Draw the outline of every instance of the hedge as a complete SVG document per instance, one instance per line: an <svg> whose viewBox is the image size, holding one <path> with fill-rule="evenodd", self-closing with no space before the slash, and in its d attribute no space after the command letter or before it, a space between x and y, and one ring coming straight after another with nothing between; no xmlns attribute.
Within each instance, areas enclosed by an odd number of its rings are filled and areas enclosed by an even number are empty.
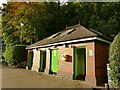
<svg viewBox="0 0 120 90"><path fill-rule="evenodd" d="M118 34L114 39L110 46L109 58L110 64L110 77L112 81L111 83L112 87L119 88L120 90L120 31Z"/></svg>
<svg viewBox="0 0 120 90"><path fill-rule="evenodd" d="M4 57L6 62L9 64L13 64L14 62L15 61L20 64L22 62L26 61L27 59L27 51L25 50L26 46L24 45L12 45L14 46L9 46L5 51L3 54Z"/></svg>

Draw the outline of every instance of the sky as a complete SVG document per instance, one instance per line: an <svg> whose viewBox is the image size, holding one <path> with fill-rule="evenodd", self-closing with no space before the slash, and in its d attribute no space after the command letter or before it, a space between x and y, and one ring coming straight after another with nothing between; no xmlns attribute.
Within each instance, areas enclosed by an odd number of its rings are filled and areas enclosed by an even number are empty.
<svg viewBox="0 0 120 90"><path fill-rule="evenodd" d="M8 1L4 0L0 0L0 6L2 6L2 3L6 3Z"/></svg>

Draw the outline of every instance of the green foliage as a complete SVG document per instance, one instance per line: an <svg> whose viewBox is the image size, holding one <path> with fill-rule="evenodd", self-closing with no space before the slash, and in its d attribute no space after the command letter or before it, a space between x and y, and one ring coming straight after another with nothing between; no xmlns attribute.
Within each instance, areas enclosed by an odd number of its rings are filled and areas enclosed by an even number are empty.
<svg viewBox="0 0 120 90"><path fill-rule="evenodd" d="M113 3L107 2L103 2L99 3L95 2L67 2L66 4L60 5L54 2L29 2L29 4L25 2L11 2L13 3L8 3L8 4L4 6L4 12L2 16L2 26L3 32L2 30L3 35L2 37L5 42L6 45L8 45L12 43L15 44L20 44L22 40L22 44L26 44L28 45L33 43L61 30L65 29L66 24L68 26L69 26L77 24L80 20L80 24L89 29L90 28L101 32L108 35L109 36L114 36L118 33L120 26L120 2L111 2ZM25 25L21 26L21 24L22 23Z"/></svg>
<svg viewBox="0 0 120 90"><path fill-rule="evenodd" d="M30 3L28 4L24 2L18 3L20 2L15 2L17 3L8 3L8 4L5 8L7 12L3 14L2 22L3 30L3 38L5 41L7 46L8 45L12 43L17 44L23 43L21 44L29 44L33 43L39 39L44 38L42 37L46 36L47 32L43 29L42 25L41 25L45 14L44 15L45 11L45 7L46 8L45 4L41 2L42 3ZM23 26L21 26L21 23L23 23Z"/></svg>
<svg viewBox="0 0 120 90"><path fill-rule="evenodd" d="M27 59L27 51L25 49L26 46L24 45L16 45L12 46L10 45L3 54L4 57L7 63L12 64L13 64L14 61L16 61L20 64L22 62L26 61Z"/></svg>
<svg viewBox="0 0 120 90"><path fill-rule="evenodd" d="M6 45L8 45L12 43L16 44L20 44L22 40L23 45L24 44L31 44L48 36L60 30L65 29L63 28L65 25L64 18L58 9L57 4L58 3L42 3L44 2L30 3L28 4L24 2L25 3L21 3L17 2L18 3L8 3L8 4L5 8L8 12L3 14L2 22L3 30L3 38L6 43ZM21 26L21 23L23 23L23 26Z"/></svg>
<svg viewBox="0 0 120 90"><path fill-rule="evenodd" d="M110 70L110 75L112 82L112 86L115 87L119 87L120 89L120 31L116 37L115 37L113 42L111 43L110 47L109 58L110 62L110 66L111 72Z"/></svg>
<svg viewBox="0 0 120 90"><path fill-rule="evenodd" d="M13 46L9 46L6 50L4 54L3 52L3 55L7 63L13 63L14 59L13 61L13 51L14 47Z"/></svg>

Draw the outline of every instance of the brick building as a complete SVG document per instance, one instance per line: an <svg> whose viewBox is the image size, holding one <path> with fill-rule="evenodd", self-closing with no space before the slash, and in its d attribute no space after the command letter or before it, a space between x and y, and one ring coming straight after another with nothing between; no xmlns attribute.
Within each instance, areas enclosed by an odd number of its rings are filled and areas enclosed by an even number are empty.
<svg viewBox="0 0 120 90"><path fill-rule="evenodd" d="M89 30L80 25L77 25L66 28L65 30L64 30L52 35L53 36L48 37L33 44L25 48L28 50L28 61L27 59L28 65L28 69L32 69L34 71L47 73L45 74L54 74L67 78L77 80L83 80L94 85L105 85L103 84L107 82L107 69L106 65L108 61L108 52L110 40L101 33L95 31L91 29L92 30Z"/></svg>

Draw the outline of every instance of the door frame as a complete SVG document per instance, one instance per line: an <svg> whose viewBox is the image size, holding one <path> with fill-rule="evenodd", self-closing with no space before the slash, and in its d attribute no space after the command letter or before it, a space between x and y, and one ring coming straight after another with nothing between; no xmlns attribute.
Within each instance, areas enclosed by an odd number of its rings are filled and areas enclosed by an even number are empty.
<svg viewBox="0 0 120 90"><path fill-rule="evenodd" d="M33 51L29 51L29 58L28 65L28 69L31 70L32 68L33 63L33 59L34 55L33 56Z"/></svg>
<svg viewBox="0 0 120 90"><path fill-rule="evenodd" d="M73 60L74 58L73 63L73 80L77 80L77 76L76 73L77 73L76 69L77 71L76 66L76 55L75 57L76 53L76 49L86 48L85 49L85 75L86 77L86 73L87 69L86 71L87 65L86 67L87 63L86 65L87 59L87 47L85 46L75 46L77 47L73 47L73 56L74 56Z"/></svg>
<svg viewBox="0 0 120 90"><path fill-rule="evenodd" d="M40 66L39 66L39 72L44 72L45 69L43 70L43 63L44 61L43 61L43 58L44 56L43 56L43 53L45 52L45 63L46 63L46 53L47 53L46 50L40 50ZM46 65L46 64L45 64ZM46 66L45 67L46 67Z"/></svg>

